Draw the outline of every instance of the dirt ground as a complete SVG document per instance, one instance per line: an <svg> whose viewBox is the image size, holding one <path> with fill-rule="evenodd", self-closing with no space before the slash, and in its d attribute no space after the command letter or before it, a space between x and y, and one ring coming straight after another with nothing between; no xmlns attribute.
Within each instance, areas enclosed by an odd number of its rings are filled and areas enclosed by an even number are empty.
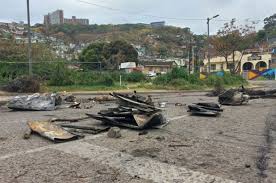
<svg viewBox="0 0 276 183"><path fill-rule="evenodd" d="M106 132L96 135L86 135L85 139L59 144L55 144L37 135L32 135L30 139L24 140L22 136L27 128L26 121L31 120L46 120L53 117L77 117L84 116L86 112L95 113L102 109L117 105L113 103L96 104L93 108L84 110L76 109L65 109L48 112L12 112L3 105L0 109L0 182L138 182L236 182L255 183L264 182L271 183L276 182L276 99L258 99L250 101L248 105L240 106L223 106L224 111L220 117L206 117L190 116L186 111L186 106L175 106L175 103L190 104L196 102L217 102L217 97L208 97L202 92L195 93L155 93L151 94L155 103L162 102L168 102L163 112L170 122L165 128L148 130L146 134L140 136L137 130L121 129L122 137L118 139L107 138ZM89 119L80 123L89 125L99 123L95 120ZM79 95L78 98L86 98L93 97L92 95ZM268 88L275 85L268 84Z"/></svg>

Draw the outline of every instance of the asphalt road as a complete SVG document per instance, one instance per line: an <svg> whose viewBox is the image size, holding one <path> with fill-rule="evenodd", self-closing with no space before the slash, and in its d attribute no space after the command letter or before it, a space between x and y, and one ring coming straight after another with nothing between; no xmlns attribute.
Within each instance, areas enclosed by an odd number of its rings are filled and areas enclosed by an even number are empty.
<svg viewBox="0 0 276 183"><path fill-rule="evenodd" d="M163 112L170 123L162 129L148 130L147 135L138 135L138 131L122 129L122 137L118 139L109 139L105 133L94 135L87 135L85 139L61 144L55 144L37 135L32 135L30 139L24 140L22 136L27 128L26 121L31 120L47 120L53 117L78 117L83 116L87 112L96 114L99 110L115 106L111 103L97 104L92 108L83 110L75 109L64 109L51 112L13 112L2 106L0 110L0 182L137 182L196 182L243 182L247 183L276 182L276 99L259 99L250 101L249 105L239 106L224 106L224 112L217 118L190 116L186 111L186 106L175 106L174 103L190 104L196 102L217 102L217 97L206 97L204 93L166 93L152 94L154 102L169 102ZM275 82L265 83L266 87L274 88ZM80 123L91 124L98 122L93 120L87 120ZM78 98L94 97L82 95Z"/></svg>

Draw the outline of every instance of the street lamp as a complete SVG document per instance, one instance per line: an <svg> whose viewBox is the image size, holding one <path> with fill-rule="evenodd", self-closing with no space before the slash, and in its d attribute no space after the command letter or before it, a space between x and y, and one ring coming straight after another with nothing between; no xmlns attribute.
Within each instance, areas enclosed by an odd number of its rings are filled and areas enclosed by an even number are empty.
<svg viewBox="0 0 276 183"><path fill-rule="evenodd" d="M29 67L29 74L31 77L32 73L32 58L31 54L32 56L31 40L31 36L30 23L30 11L29 4L29 0L27 0L27 13L28 29L28 51Z"/></svg>
<svg viewBox="0 0 276 183"><path fill-rule="evenodd" d="M208 60L208 74L212 73L211 72L211 68L210 57L210 29L209 24L210 20L211 20L218 17L220 15L216 15L211 18L207 18L207 25L208 39L208 56L207 54Z"/></svg>

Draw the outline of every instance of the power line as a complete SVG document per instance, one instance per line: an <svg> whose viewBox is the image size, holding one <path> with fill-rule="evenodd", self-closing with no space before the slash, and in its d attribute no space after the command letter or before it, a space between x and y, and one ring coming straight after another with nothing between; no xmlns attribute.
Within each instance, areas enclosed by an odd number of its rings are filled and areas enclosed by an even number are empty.
<svg viewBox="0 0 276 183"><path fill-rule="evenodd" d="M174 20L191 21L206 21L206 18L186 18L172 17L160 16L149 14L141 14L140 12L136 11L127 11L122 9L110 7L105 5L97 4L99 3L90 2L82 0L75 0L81 3L87 4L101 8L106 9L112 11L114 11L124 13L137 15L139 14L141 16L154 18L167 19ZM216 19L212 21L221 22L228 22L232 20L233 19ZM243 21L252 21L259 22L262 20L256 20L249 18L248 18ZM237 20L237 19L235 20L240 21L242 20Z"/></svg>
<svg viewBox="0 0 276 183"><path fill-rule="evenodd" d="M168 19L177 20L194 21L204 21L207 19L191 18L181 18L171 17L159 16L147 14L140 14L140 12L130 11L126 11L121 9L109 7L104 5L102 5L95 3L85 1L81 0L77 0L77 1L82 3L91 5L106 9L112 11L120 12L130 14L138 14L142 16L154 18Z"/></svg>

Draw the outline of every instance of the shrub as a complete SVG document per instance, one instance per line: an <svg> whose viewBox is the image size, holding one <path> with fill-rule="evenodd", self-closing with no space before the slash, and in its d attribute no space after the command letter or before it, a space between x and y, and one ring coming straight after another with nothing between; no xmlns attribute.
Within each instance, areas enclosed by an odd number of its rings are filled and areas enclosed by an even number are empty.
<svg viewBox="0 0 276 183"><path fill-rule="evenodd" d="M191 74L189 75L187 71L185 69L181 68L173 68L172 71L167 73L163 75L161 75L155 78L153 82L156 85L169 85L174 86L181 85L196 84L200 84L201 82L196 74Z"/></svg>
<svg viewBox="0 0 276 183"><path fill-rule="evenodd" d="M73 84L73 82L70 78L70 72L68 68L62 63L58 63L54 68L54 70L53 70L50 78L49 85L56 86L64 86Z"/></svg>
<svg viewBox="0 0 276 183"><path fill-rule="evenodd" d="M216 86L218 87L219 85L226 86L239 85L247 83L245 79L238 75L233 75L229 73L225 73L224 76L219 76L215 75L207 76L209 77L205 80L205 84L209 86Z"/></svg>
<svg viewBox="0 0 276 183"><path fill-rule="evenodd" d="M133 73L126 74L125 77L126 81L131 82L141 82L146 80L146 76L142 73L140 72L131 72Z"/></svg>
<svg viewBox="0 0 276 183"><path fill-rule="evenodd" d="M2 88L5 91L11 92L26 93L32 93L39 92L40 90L40 83L38 78L36 77L23 76L21 77L16 79L10 82Z"/></svg>

